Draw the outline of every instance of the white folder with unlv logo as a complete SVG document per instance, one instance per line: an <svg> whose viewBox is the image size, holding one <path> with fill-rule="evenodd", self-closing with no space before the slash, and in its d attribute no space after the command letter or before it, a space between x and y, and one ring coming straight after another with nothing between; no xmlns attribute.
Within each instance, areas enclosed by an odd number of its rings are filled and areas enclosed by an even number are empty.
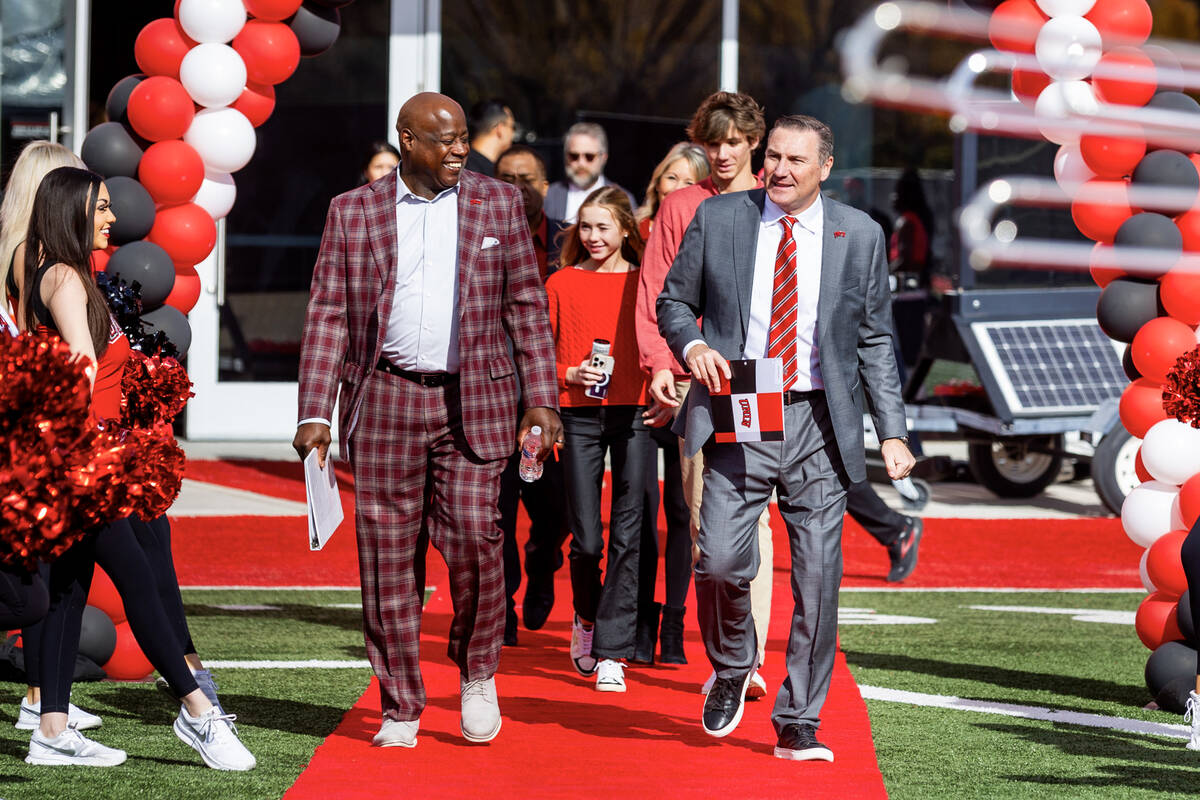
<svg viewBox="0 0 1200 800"><path fill-rule="evenodd" d="M782 358L729 361L732 379L722 382L721 391L711 396L712 415L716 441L722 443L770 441L781 441L785 439L783 408Z"/></svg>

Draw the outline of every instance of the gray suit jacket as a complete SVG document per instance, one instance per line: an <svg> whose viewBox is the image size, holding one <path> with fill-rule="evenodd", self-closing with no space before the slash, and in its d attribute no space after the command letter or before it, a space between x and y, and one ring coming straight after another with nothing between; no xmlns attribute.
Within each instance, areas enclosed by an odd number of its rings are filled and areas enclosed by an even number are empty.
<svg viewBox="0 0 1200 800"><path fill-rule="evenodd" d="M565 219L568 187L567 183L563 181L556 181L549 186L543 204L543 209L546 216L552 219L561 221ZM635 198L629 191L610 181L607 185L614 186L621 189L627 196L634 211L639 207Z"/></svg>
<svg viewBox="0 0 1200 800"><path fill-rule="evenodd" d="M885 244L879 226L867 214L824 197L824 223L817 334L820 367L838 448L850 480L860 481L866 478L860 379L870 399L879 440L906 435L905 413L893 344L893 330ZM708 198L701 204L687 230L657 302L658 325L663 336L682 364L684 346L698 337L727 359L743 359L750 308L756 246L765 194L764 188ZM709 391L695 381L676 422L676 432L685 436L687 455L694 455L713 434Z"/></svg>

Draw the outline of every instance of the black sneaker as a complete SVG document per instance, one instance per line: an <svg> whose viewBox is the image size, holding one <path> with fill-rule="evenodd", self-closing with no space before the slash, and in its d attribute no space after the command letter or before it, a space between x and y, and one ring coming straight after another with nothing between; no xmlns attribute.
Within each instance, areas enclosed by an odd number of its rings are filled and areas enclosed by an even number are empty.
<svg viewBox="0 0 1200 800"><path fill-rule="evenodd" d="M889 582L901 582L911 575L917 565L919 544L923 531L923 520L918 517L906 517L906 523L904 528L897 538L888 546L888 550L891 567L886 579Z"/></svg>
<svg viewBox="0 0 1200 800"><path fill-rule="evenodd" d="M528 630L538 630L543 627L553 607L555 597L554 592L554 572L530 574L527 577L527 583L523 603L523 619L525 626Z"/></svg>
<svg viewBox="0 0 1200 800"><path fill-rule="evenodd" d="M824 761L831 762L835 759L831 749L816 740L816 728L810 724L793 724L785 725L779 736L774 752L775 757L789 760L806 761Z"/></svg>
<svg viewBox="0 0 1200 800"><path fill-rule="evenodd" d="M719 738L729 735L737 726L743 714L746 693L753 670L748 670L745 674L733 679L717 678L707 696L703 707L702 724L705 732L712 736Z"/></svg>

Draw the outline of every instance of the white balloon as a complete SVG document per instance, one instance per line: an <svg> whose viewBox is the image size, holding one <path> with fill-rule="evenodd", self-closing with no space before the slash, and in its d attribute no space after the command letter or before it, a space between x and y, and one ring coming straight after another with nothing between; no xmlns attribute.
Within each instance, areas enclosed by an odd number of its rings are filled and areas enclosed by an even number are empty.
<svg viewBox="0 0 1200 800"><path fill-rule="evenodd" d="M1153 584L1148 573L1147 563L1149 554L1148 549L1143 552L1139 562L1139 575L1144 588L1151 593L1158 590Z"/></svg>
<svg viewBox="0 0 1200 800"><path fill-rule="evenodd" d="M207 211L214 220L218 220L226 216L230 211L235 203L237 191L233 177L228 173L206 169L205 176L200 189L192 201Z"/></svg>
<svg viewBox="0 0 1200 800"><path fill-rule="evenodd" d="M1168 418L1155 423L1147 432L1141 447L1142 460L1147 470L1156 480L1179 486L1200 471L1200 430L1173 418Z"/></svg>
<svg viewBox="0 0 1200 800"><path fill-rule="evenodd" d="M1092 116L1099 112L1099 103L1089 83L1081 80L1072 81L1055 81L1050 84L1039 94L1034 108L1035 114L1039 121L1039 128L1045 138L1059 144L1077 144L1081 134L1081 120L1074 119L1072 125L1065 124L1061 121L1082 116Z"/></svg>
<svg viewBox="0 0 1200 800"><path fill-rule="evenodd" d="M1083 16L1089 12L1097 0L1037 0L1037 6L1049 17L1071 16Z"/></svg>
<svg viewBox="0 0 1200 800"><path fill-rule="evenodd" d="M1068 195L1073 195L1085 182L1097 176L1083 160L1078 144L1065 144L1060 147L1054 159L1053 170L1055 178L1060 186Z"/></svg>
<svg viewBox="0 0 1200 800"><path fill-rule="evenodd" d="M196 113L192 123L184 136L184 141L198 152L207 168L217 172L231 173L240 170L251 160L256 147L256 136L252 123L240 112L231 108L206 108Z"/></svg>
<svg viewBox="0 0 1200 800"><path fill-rule="evenodd" d="M181 0L178 12L178 20L185 33L192 39L200 43L228 43L240 32L248 17L242 0Z"/></svg>
<svg viewBox="0 0 1200 800"><path fill-rule="evenodd" d="M1050 19L1039 30L1035 44L1035 55L1043 71L1053 79L1062 81L1081 80L1091 74L1102 54L1100 33L1094 24L1081 16L1061 16Z"/></svg>
<svg viewBox="0 0 1200 800"><path fill-rule="evenodd" d="M1178 513L1174 508L1179 489L1175 486L1157 481L1147 481L1136 487L1127 495L1121 509L1121 519L1124 530L1131 540L1140 546L1148 548L1161 536L1175 529Z"/></svg>
<svg viewBox="0 0 1200 800"><path fill-rule="evenodd" d="M246 86L247 72L243 59L231 46L215 43L203 43L191 48L182 60L180 68L180 81L195 102L206 107L218 107L230 105L240 96Z"/></svg>

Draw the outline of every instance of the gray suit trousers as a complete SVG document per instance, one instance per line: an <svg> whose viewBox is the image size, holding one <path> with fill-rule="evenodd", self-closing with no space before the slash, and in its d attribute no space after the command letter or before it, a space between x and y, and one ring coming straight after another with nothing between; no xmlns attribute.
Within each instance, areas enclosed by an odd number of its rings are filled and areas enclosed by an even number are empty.
<svg viewBox="0 0 1200 800"><path fill-rule="evenodd" d="M703 497L695 579L700 630L710 660L719 678L734 678L755 667L756 645L749 589L759 566L757 521L775 488L790 542L793 611L786 654L787 676L779 691L772 719L777 732L792 722L819 725L819 715L827 693L836 651L838 593L842 572L841 533L849 480L841 461L824 395L785 407L786 441L743 444L706 443Z"/></svg>

